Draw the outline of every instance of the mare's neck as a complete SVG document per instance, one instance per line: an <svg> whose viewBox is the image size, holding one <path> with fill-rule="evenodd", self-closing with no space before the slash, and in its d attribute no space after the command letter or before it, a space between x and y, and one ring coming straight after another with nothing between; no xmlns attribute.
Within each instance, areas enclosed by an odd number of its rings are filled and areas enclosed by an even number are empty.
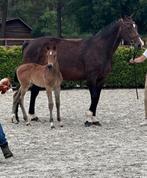
<svg viewBox="0 0 147 178"><path fill-rule="evenodd" d="M96 35L97 36L98 44L99 42L100 41L101 41L103 45L103 51L109 55L109 57L113 57L112 56L118 47L121 40L120 33L120 21L117 21L116 23L107 27L107 29L105 29L105 30L101 32Z"/></svg>

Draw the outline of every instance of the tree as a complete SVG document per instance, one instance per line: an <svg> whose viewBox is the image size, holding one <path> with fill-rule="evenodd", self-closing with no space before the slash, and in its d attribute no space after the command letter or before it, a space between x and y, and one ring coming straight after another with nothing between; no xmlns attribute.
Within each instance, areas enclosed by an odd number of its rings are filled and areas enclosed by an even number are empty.
<svg viewBox="0 0 147 178"><path fill-rule="evenodd" d="M2 38L6 37L5 36L6 30L6 24L7 14L8 4L8 0L2 0L0 4L1 8L2 15L1 13L2 17L2 21L1 30Z"/></svg>
<svg viewBox="0 0 147 178"><path fill-rule="evenodd" d="M62 37L62 4L61 0L57 0L57 9L56 7L57 15L57 35L58 37Z"/></svg>

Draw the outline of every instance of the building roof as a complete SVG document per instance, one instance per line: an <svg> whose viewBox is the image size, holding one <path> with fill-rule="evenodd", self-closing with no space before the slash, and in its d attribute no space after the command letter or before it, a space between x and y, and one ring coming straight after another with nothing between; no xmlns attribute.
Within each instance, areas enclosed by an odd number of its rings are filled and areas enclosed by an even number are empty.
<svg viewBox="0 0 147 178"><path fill-rule="evenodd" d="M32 30L32 28L20 18L10 18L6 20L6 24L8 22L14 21L18 21L17 20L24 24L25 26L31 30ZM0 19L0 25L2 23L2 19Z"/></svg>

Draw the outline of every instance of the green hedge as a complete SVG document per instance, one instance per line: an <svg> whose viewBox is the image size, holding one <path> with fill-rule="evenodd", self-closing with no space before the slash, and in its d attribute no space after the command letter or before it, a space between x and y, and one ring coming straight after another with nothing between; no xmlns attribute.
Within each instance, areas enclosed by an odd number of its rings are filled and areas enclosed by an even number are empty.
<svg viewBox="0 0 147 178"><path fill-rule="evenodd" d="M15 46L10 48L0 47L0 79L6 77L10 77L12 80L13 81L14 76L16 67L20 64L22 60L22 56L21 47L17 47Z"/></svg>
<svg viewBox="0 0 147 178"><path fill-rule="evenodd" d="M129 61L133 56L134 51L132 49L125 47L119 47L117 51L115 53L113 58L112 71L107 78L105 84L106 87L113 88L134 88L135 86L135 72L136 74L137 84L140 88L144 87L144 82L145 76L147 69L147 64L146 62L138 64L133 65L129 65ZM144 50L139 50L135 51L136 56L138 56L142 54Z"/></svg>
<svg viewBox="0 0 147 178"><path fill-rule="evenodd" d="M134 65L130 65L128 63L129 59L131 59L134 51L129 48L125 47L119 47L115 54L113 58L113 63L112 72L110 73L106 79L104 87L109 88L131 88L135 87ZM0 78L8 77L12 78L12 83L14 76L14 72L17 66L22 63L22 54L21 47L12 47L10 48L0 47ZM144 87L144 80L145 74L147 70L147 64L146 62L144 63L135 65L136 70L138 87ZM62 85L63 88L85 88L86 86L86 81L80 81L76 82L70 81L68 82L64 81ZM137 55L141 55L143 51L144 50L139 50L138 52L137 50Z"/></svg>

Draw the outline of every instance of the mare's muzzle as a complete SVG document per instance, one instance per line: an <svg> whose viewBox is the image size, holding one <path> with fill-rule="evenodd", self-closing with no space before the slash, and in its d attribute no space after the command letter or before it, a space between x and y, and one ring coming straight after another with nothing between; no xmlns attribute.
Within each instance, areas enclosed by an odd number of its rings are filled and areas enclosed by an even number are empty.
<svg viewBox="0 0 147 178"><path fill-rule="evenodd" d="M135 48L139 48L139 49L143 47L144 46L144 42L139 36L139 41L134 44Z"/></svg>

